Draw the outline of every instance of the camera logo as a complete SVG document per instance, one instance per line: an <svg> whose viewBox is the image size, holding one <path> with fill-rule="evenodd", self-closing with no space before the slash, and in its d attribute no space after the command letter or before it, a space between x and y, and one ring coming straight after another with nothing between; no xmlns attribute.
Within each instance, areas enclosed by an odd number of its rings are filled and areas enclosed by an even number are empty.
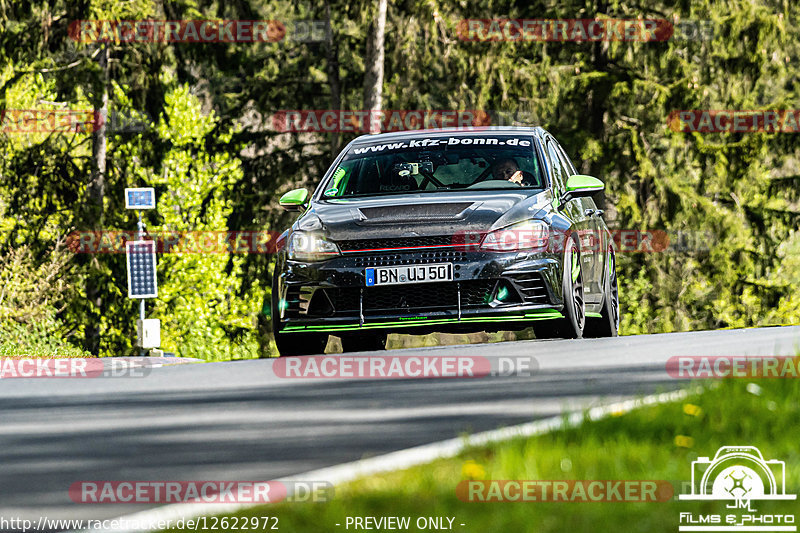
<svg viewBox="0 0 800 533"><path fill-rule="evenodd" d="M749 500L795 500L797 495L785 493L785 462L773 459L766 461L758 448L750 446L737 447L725 446L719 449L712 461L707 457L700 457L692 463L692 493L679 495L680 500L733 500L737 502L737 507L749 507Z"/></svg>

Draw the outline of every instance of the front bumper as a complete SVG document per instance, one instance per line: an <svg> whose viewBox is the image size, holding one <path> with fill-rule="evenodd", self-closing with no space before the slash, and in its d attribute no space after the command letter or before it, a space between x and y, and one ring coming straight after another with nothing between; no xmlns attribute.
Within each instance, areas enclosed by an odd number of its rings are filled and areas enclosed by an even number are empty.
<svg viewBox="0 0 800 533"><path fill-rule="evenodd" d="M279 308L277 313L281 332L325 332L332 333L356 330L402 330L409 333L420 333L436 331L468 331L524 328L530 321L562 317L561 266L556 255L543 253L494 253L448 249L407 252L392 252L347 254L324 262L310 263L283 261L279 273ZM446 282L366 287L365 268L374 267L453 262L455 280Z"/></svg>

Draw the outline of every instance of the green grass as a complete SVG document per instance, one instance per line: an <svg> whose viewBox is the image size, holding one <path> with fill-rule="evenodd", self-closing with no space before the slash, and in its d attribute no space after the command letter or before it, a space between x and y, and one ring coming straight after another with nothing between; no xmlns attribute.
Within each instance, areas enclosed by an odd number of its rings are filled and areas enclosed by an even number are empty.
<svg viewBox="0 0 800 533"><path fill-rule="evenodd" d="M346 516L411 516L413 522L420 516L455 516L454 531L487 532L677 532L679 512L726 513L723 502L675 501L658 503L469 503L458 500L455 490L459 482L466 479L529 480L597 479L602 480L666 480L676 484L690 480L691 462L699 456L712 456L721 445L756 445L767 459L785 460L787 493L800 492L800 452L798 426L800 415L800 383L790 379L732 380L706 384L705 389L677 403L652 406L529 439L518 439L489 447L473 449L456 457L405 470L361 479L335 488L335 497L325 503L284 503L248 509L237 516L277 516L281 532L352 531L344 528ZM797 502L758 502L754 502L758 512L797 513Z"/></svg>

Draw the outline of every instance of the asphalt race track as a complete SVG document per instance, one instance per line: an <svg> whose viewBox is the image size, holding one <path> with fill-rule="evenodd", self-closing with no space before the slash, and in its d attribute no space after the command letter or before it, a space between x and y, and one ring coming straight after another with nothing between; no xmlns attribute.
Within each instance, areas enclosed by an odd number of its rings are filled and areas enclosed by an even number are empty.
<svg viewBox="0 0 800 533"><path fill-rule="evenodd" d="M685 386L690 382L671 378L664 369L667 358L677 355L795 355L800 349L800 327L769 328L682 333L585 340L528 341L383 352L395 355L448 355L498 357L534 356L540 369L529 377L490 377L468 379L348 380L279 378L272 371L274 360L166 366L152 369L143 377L115 377L88 379L1 379L0 389L0 515L24 518L110 518L141 510L147 506L116 504L92 505L71 503L68 494L69 485L79 480L269 480L473 432L482 431L556 415L562 411Z"/></svg>

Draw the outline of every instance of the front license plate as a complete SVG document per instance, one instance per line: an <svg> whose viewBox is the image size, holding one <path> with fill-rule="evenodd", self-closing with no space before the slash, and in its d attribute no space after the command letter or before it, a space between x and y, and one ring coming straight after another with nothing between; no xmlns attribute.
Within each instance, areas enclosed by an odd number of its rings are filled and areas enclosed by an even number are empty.
<svg viewBox="0 0 800 533"><path fill-rule="evenodd" d="M408 265L393 267L367 268L365 271L366 286L372 286L406 284L448 281L453 281L453 267L452 263L439 263L441 264Z"/></svg>

